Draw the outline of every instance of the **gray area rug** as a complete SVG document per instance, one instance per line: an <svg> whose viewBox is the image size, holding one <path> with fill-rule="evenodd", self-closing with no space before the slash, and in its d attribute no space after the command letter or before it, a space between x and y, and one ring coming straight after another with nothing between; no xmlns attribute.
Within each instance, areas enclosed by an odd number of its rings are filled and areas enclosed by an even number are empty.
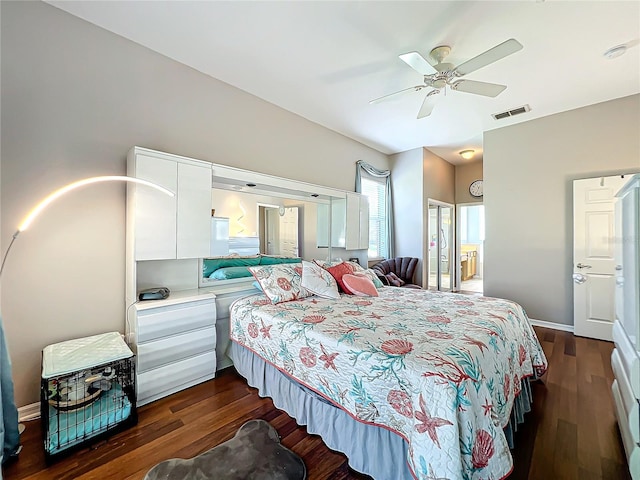
<svg viewBox="0 0 640 480"><path fill-rule="evenodd" d="M146 475L144 480L301 480L306 479L306 467L301 458L281 444L277 431L265 420L251 420L240 427L233 438L191 459L171 459L160 463L152 468Z"/></svg>

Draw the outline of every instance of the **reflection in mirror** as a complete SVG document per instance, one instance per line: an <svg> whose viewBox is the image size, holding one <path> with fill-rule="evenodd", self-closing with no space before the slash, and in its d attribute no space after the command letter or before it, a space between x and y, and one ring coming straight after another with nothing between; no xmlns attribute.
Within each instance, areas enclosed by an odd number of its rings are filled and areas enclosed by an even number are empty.
<svg viewBox="0 0 640 480"><path fill-rule="evenodd" d="M320 249L316 243L317 231L317 208L326 200L312 201L300 200L241 191L212 189L212 209L216 209L214 218L223 217L228 219L229 250L228 254L237 253L243 255L249 255L259 253L277 255L302 257L306 259L326 259L328 255L327 245Z"/></svg>
<svg viewBox="0 0 640 480"><path fill-rule="evenodd" d="M343 198L331 199L330 204L318 205L318 210L317 221L318 225L317 246L326 248L329 244L329 236L331 239L331 246L338 248L345 248L346 244L346 199Z"/></svg>
<svg viewBox="0 0 640 480"><path fill-rule="evenodd" d="M245 257L260 253L264 254L303 258L307 260L333 260L356 257L365 265L367 260L366 250L347 252L345 248L345 192L329 188L214 164L213 168L212 211L212 233L221 229L224 233L221 240L212 243L210 257L230 256L235 253ZM202 273L199 283L200 287L211 286L217 281L205 272L206 261L199 259L199 268ZM230 279L224 284L250 280L244 279ZM225 227L218 227L217 223L222 223ZM338 228L336 221L343 226ZM324 220L317 218L324 215Z"/></svg>
<svg viewBox="0 0 640 480"><path fill-rule="evenodd" d="M303 258L307 260L325 260L329 255L329 248L318 248L316 244L317 228L317 208L321 201L308 201L254 193L213 188L212 193L212 210L216 210L212 221L212 238L211 257L229 256L235 254L245 257L261 254ZM207 271L207 262L200 258L199 265L202 275L199 281L199 287L213 286L217 281L222 280L226 283L249 282L251 278L224 278ZM243 268L233 269L234 274ZM215 232L222 232L221 236Z"/></svg>
<svg viewBox="0 0 640 480"><path fill-rule="evenodd" d="M260 245L260 253L271 255L278 255L292 257L302 257L303 253L300 247L299 216L299 212L303 207L283 207L266 206L258 204L259 229Z"/></svg>

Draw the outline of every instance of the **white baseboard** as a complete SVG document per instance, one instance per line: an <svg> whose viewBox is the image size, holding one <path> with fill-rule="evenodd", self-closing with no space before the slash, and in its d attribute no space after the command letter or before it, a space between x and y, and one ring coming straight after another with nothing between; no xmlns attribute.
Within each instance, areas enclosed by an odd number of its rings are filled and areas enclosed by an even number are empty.
<svg viewBox="0 0 640 480"><path fill-rule="evenodd" d="M40 417L40 403L33 403L18 408L18 413L19 421L22 422L27 421L34 420Z"/></svg>
<svg viewBox="0 0 640 480"><path fill-rule="evenodd" d="M565 332L574 333L574 326L570 325L551 322L529 318L530 322L532 325L551 329L565 331Z"/></svg>

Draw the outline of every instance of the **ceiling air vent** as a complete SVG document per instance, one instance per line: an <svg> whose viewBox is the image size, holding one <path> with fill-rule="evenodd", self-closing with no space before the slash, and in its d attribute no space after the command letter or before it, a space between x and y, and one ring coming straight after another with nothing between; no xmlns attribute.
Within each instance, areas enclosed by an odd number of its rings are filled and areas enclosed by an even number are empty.
<svg viewBox="0 0 640 480"><path fill-rule="evenodd" d="M530 107L528 104L514 109L502 112L496 114L492 114L493 118L497 120L521 114L530 111Z"/></svg>

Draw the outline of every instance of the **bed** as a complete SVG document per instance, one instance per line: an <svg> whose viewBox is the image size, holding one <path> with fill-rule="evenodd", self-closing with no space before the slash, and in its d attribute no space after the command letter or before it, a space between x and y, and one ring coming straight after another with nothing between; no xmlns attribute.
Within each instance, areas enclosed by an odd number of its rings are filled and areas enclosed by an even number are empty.
<svg viewBox="0 0 640 480"><path fill-rule="evenodd" d="M231 307L231 356L239 373L263 395L272 397L275 405L290 414L311 433L319 433L330 448L345 452L352 468L378 479L502 479L514 468L509 447L509 426L520 421L531 400L528 379L545 374L547 362L537 338L522 307L509 300L393 287L381 287L376 298L341 294L338 299L326 299L315 296L274 304L262 293L237 300Z"/></svg>

